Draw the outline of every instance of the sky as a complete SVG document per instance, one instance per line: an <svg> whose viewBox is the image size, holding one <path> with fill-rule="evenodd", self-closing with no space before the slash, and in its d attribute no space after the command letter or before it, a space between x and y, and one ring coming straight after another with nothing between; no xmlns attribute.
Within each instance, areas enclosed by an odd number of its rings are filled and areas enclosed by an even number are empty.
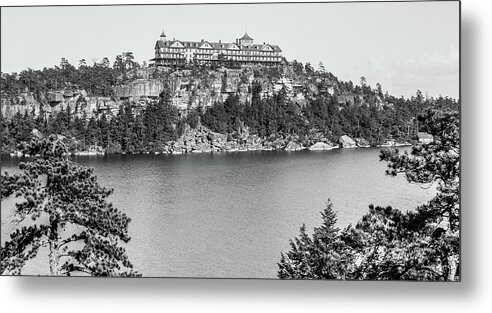
<svg viewBox="0 0 492 313"><path fill-rule="evenodd" d="M438 1L434 2L312 3L148 5L114 6L13 7L1 7L1 71L7 73L20 71L27 68L40 69L60 64L60 59L64 57L77 66L80 59L86 59L89 65L96 58L99 62L104 56L114 61L116 55L131 50L138 62L153 58L155 42L164 28L168 39L217 41L230 42L243 35L246 30L256 43L267 43L279 45L283 51L283 55L290 61L295 59L303 63L310 62L316 69L321 61L325 68L342 80L359 84L361 75L366 77L368 85L375 86L377 82L392 95L408 97L415 94L418 89L430 96L441 96L459 97L459 3L455 1Z"/></svg>

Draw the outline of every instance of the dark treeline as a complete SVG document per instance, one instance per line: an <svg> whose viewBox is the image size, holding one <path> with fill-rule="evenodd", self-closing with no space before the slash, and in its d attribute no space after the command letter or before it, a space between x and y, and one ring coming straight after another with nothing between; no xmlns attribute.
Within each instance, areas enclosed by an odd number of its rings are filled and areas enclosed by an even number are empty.
<svg viewBox="0 0 492 313"><path fill-rule="evenodd" d="M17 143L28 140L33 129L37 129L44 134L60 134L72 139L70 149L74 151L86 150L91 146L103 147L107 153L139 153L157 151L162 151L165 145L179 137L187 125L195 129L200 123L213 131L234 136L248 128L250 134L255 134L262 138L295 135L308 142L316 133L334 142L342 135L365 138L373 145L388 139L403 141L412 140L418 130L417 116L428 108L455 108L459 103L447 98L427 100L418 95L409 99L395 98L386 99L394 105L379 107L373 104L339 106L335 97L321 96L310 101L302 108L287 99L284 89L273 97L260 98L261 87L254 82L251 101L241 105L238 95L232 95L222 104L218 103L210 108L204 109L200 107L192 110L185 116L181 116L177 108L172 105L169 87L164 89L158 101L150 102L143 110L136 110L130 101L123 104L114 118L103 113L97 118L71 112L69 106L46 118L44 114L35 115L27 113L23 115L18 113L10 120L2 119L2 153L9 153L16 150Z"/></svg>
<svg viewBox="0 0 492 313"><path fill-rule="evenodd" d="M161 94L158 102L152 102L143 110L136 114L131 102L125 102L120 108L116 117L112 118L103 113L98 117L86 118L85 112L81 115L70 111L69 107L47 118L42 113L35 117L27 112L23 115L18 113L10 120L2 119L2 153L9 153L16 150L17 144L29 140L33 129L37 129L44 134L59 134L69 138L69 151L76 151L86 150L92 146L98 146L104 148L107 153L139 153L160 150L164 144L177 138L179 129L176 125L181 125L185 121L180 122L177 108L171 105L169 88L166 88Z"/></svg>
<svg viewBox="0 0 492 313"><path fill-rule="evenodd" d="M30 69L24 70L19 73L2 73L0 82L1 84L2 96L6 98L10 97L14 98L18 95L24 92L32 92L35 98L40 99L41 93L48 91L60 90L68 86L74 86L87 91L89 95L98 96L112 96L114 87L118 80L124 80L130 71L142 66L134 60L133 52L126 52L116 57L112 65L107 57L103 58L101 62L94 61L92 65L88 65L86 59L81 59L77 68L66 59L62 58L59 65L49 68L46 67L41 70L36 70Z"/></svg>
<svg viewBox="0 0 492 313"><path fill-rule="evenodd" d="M319 133L335 143L341 135L364 138L372 144L379 144L389 139L400 141L407 141L412 139L418 130L417 116L429 108L445 108L458 109L459 103L453 99L440 97L436 99L425 99L419 90L416 96L406 99L380 95L380 99L384 97L385 102L392 105L379 105L374 92L369 86L355 87L350 83L341 83L343 89L362 96L365 102L361 104L339 104L336 96L321 95L309 100L306 105L302 107L289 100L283 88L276 96L261 99L260 95L262 90L260 84L252 83L252 101L244 105L240 104L237 96L231 96L222 104L218 104L206 110L201 116L202 124L217 132L224 133L232 133L240 131L243 126L248 126L250 133L265 137L281 134L290 135L297 135L308 139L315 133ZM198 115L203 111L199 108L191 114Z"/></svg>

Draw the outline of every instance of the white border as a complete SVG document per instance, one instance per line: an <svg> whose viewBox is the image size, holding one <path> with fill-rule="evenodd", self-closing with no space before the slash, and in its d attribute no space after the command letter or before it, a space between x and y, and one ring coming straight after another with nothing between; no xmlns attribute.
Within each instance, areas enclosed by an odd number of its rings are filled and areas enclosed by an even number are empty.
<svg viewBox="0 0 492 313"><path fill-rule="evenodd" d="M492 103L490 99L492 42L492 20L489 16L491 9L490 1L480 0L462 0L462 7L462 126L462 161L463 259L463 282L440 284L436 283L372 282L342 282L243 280L144 279L140 280L105 279L64 279L0 277L0 306L3 312L160 312L164 311L193 312L322 312L330 311L337 312L485 312L492 308L491 234L492 210L489 197L491 172L490 159L492 147L487 135L491 134L489 121L492 116ZM93 1L42 1L43 4L58 4L137 3L131 0L109 0ZM0 5L40 4L35 1L13 0L0 0ZM144 3L162 3L165 2L148 0ZM231 2L218 0L209 2Z"/></svg>

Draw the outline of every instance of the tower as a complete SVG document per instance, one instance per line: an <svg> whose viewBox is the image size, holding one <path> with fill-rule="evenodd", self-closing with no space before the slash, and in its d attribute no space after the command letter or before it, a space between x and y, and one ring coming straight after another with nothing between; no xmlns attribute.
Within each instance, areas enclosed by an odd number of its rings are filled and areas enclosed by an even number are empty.
<svg viewBox="0 0 492 313"><path fill-rule="evenodd" d="M251 38L245 31L245 33L238 41L240 45L248 46L253 44L253 38Z"/></svg>
<svg viewBox="0 0 492 313"><path fill-rule="evenodd" d="M166 41L166 35L163 29L162 32L160 36L160 40L164 42Z"/></svg>

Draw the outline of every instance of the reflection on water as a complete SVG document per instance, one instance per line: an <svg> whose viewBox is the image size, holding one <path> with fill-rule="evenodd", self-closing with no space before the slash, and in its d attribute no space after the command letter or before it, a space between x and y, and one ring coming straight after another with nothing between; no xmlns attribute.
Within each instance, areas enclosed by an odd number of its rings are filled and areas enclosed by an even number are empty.
<svg viewBox="0 0 492 313"><path fill-rule="evenodd" d="M253 152L177 155L133 155L74 158L78 163L95 168L100 184L115 189L109 200L131 217L130 232L132 239L126 248L137 270L147 276L188 277L250 277L275 278L280 252L289 250L289 240L298 235L299 228L304 222L309 232L322 221L320 213L329 197L337 210L339 228L355 222L367 211L368 204L389 205L402 210L410 210L430 199L436 193L407 183L404 177L387 177L384 173L387 164L378 161L379 149L338 149L329 151L273 152ZM46 274L47 268L42 253L23 270L24 274ZM12 200L2 202L2 242L6 241L10 211ZM2 170L13 171L19 159L2 158Z"/></svg>

